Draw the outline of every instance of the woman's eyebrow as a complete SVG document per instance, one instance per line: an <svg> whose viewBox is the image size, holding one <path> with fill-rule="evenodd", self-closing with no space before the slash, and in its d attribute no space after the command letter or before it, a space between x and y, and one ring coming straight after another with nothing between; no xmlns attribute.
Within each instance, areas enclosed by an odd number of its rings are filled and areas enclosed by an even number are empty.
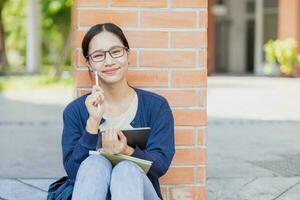
<svg viewBox="0 0 300 200"><path fill-rule="evenodd" d="M109 48L109 50L110 50L116 47L122 47L122 45L116 45Z"/></svg>
<svg viewBox="0 0 300 200"><path fill-rule="evenodd" d="M123 47L120 45L113 45L115 46L111 46L108 50L100 49L95 50L94 52L97 51L108 51L116 47Z"/></svg>
<svg viewBox="0 0 300 200"><path fill-rule="evenodd" d="M123 47L120 45L115 45L113 46L112 46L107 50L108 51L116 47ZM93 51L90 55L96 52L102 51L106 51L106 50L101 49L97 49Z"/></svg>

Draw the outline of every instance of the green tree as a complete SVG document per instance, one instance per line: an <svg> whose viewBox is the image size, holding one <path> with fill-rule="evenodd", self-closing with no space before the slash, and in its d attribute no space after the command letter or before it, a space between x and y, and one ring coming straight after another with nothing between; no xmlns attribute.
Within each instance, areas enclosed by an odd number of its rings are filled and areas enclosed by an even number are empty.
<svg viewBox="0 0 300 200"><path fill-rule="evenodd" d="M3 24L5 28L5 32L6 52L9 64L10 64L9 73L17 73L25 71L24 68L26 60L26 6L27 0L8 0L4 7L3 12Z"/></svg>
<svg viewBox="0 0 300 200"><path fill-rule="evenodd" d="M54 66L52 69L52 74L59 77L64 69L64 64L70 64L70 42L71 14L72 0L39 0L41 11L41 30L42 48L42 64ZM26 12L27 0L0 0L0 73L3 71L18 72L16 73L25 72L24 68L26 61ZM8 68L8 63L10 64L10 68Z"/></svg>
<svg viewBox="0 0 300 200"><path fill-rule="evenodd" d="M54 64L54 72L53 72L56 77L60 77L64 66L70 54L71 40L71 14L72 0L41 0L42 8L42 22L43 34L42 43L44 55L44 59L43 59L45 63L50 63Z"/></svg>
<svg viewBox="0 0 300 200"><path fill-rule="evenodd" d="M7 58L6 50L5 37L5 33L3 19L3 9L6 2L7 4L7 0L1 0L0 3L0 74L5 74L8 70L9 66Z"/></svg>

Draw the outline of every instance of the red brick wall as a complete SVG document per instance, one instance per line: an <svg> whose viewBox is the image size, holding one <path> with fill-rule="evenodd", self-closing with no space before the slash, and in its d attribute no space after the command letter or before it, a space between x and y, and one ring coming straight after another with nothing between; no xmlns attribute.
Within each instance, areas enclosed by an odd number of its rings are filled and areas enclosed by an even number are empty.
<svg viewBox="0 0 300 200"><path fill-rule="evenodd" d="M207 160L206 155L207 133L206 125L207 121L206 110L207 61L207 0L79 0L75 0L73 8L73 61L76 90L76 96L81 95L90 89L92 83L88 76L86 64L81 54L80 44L83 36L90 26L97 23L112 22L122 27L129 41L132 54L128 77L129 82L134 86L156 92L166 97L172 108L175 120L176 155L167 174L160 179L164 199L177 200L196 199L201 200L206 199L205 183L207 171L206 164Z"/></svg>
<svg viewBox="0 0 300 200"><path fill-rule="evenodd" d="M279 0L279 9L278 30L278 37L281 39L289 38L290 37L295 39L298 43L298 51L300 54L300 1L298 0L291 0L287 1L283 0Z"/></svg>

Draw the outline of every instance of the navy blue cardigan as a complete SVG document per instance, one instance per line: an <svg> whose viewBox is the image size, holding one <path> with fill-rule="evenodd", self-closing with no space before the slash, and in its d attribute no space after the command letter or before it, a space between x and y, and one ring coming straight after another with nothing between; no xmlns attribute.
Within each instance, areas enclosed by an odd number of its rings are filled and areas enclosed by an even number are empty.
<svg viewBox="0 0 300 200"><path fill-rule="evenodd" d="M151 132L145 149L141 150L137 145L132 156L139 158L153 161L152 166L147 174L155 189L159 197L162 199L159 182L158 178L166 173L170 165L175 152L174 135L174 120L172 112L166 99L158 94L132 87L136 91L138 98L138 106L136 115L133 121L130 123L132 127L151 127ZM85 105L85 100L88 94L76 99L66 106L63 115L63 128L62 139L63 161L64 167L68 177L68 181L63 187L74 184L77 172L81 163L88 155L89 150L95 150L98 136L99 135L91 134L85 130L87 120L89 116L87 109ZM102 119L100 123L101 125L106 119Z"/></svg>

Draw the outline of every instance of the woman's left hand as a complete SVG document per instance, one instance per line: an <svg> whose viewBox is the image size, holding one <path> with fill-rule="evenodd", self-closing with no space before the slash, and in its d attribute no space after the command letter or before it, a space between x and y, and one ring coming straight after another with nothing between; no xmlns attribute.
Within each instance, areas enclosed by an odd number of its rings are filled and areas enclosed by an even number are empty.
<svg viewBox="0 0 300 200"><path fill-rule="evenodd" d="M104 151L110 154L117 154L121 153L122 154L130 155L134 152L133 148L127 145L127 140L124 134L119 129L110 127L102 134L102 147Z"/></svg>

